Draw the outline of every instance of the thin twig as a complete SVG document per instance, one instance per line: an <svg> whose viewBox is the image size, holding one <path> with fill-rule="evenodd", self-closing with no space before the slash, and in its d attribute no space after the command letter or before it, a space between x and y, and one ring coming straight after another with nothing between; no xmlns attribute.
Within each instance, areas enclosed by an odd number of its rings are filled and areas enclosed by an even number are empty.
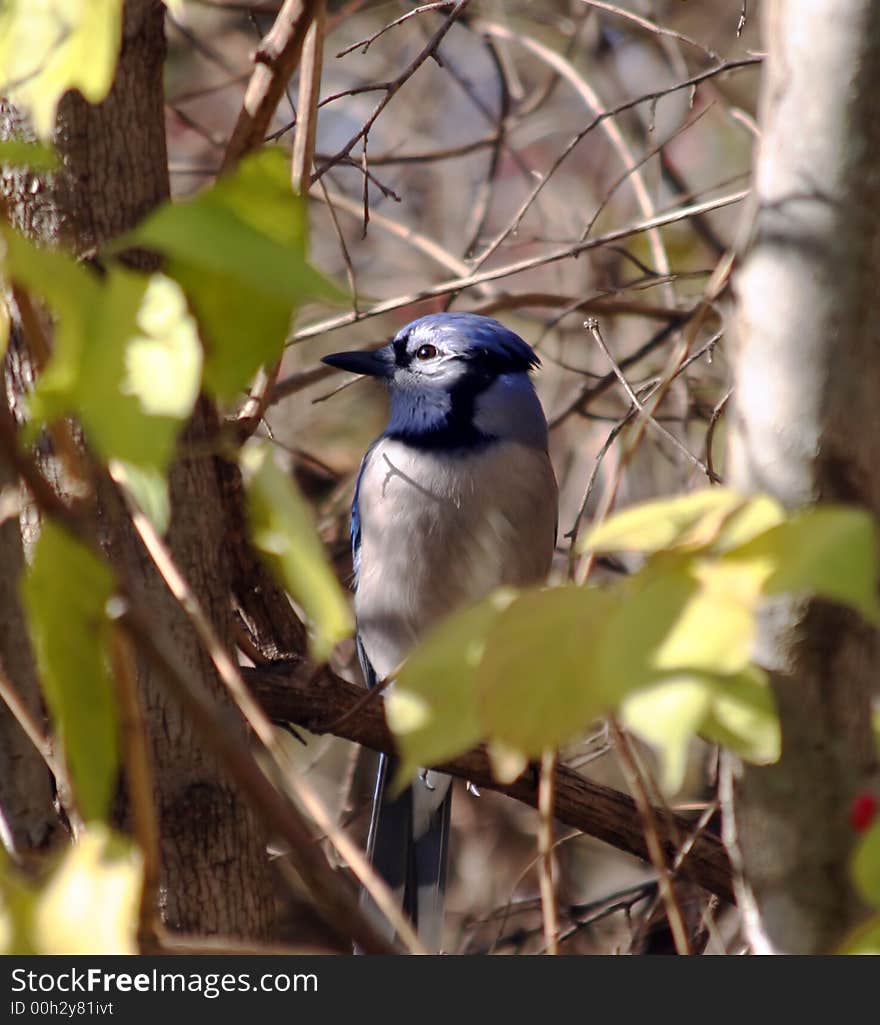
<svg viewBox="0 0 880 1025"><path fill-rule="evenodd" d="M642 818L646 841L653 866L658 875L658 882L675 944L677 953L681 955L691 954L691 950L684 919L672 884L654 811L648 799L644 784L630 749L628 739L612 717L610 726L621 767Z"/></svg>
<svg viewBox="0 0 880 1025"><path fill-rule="evenodd" d="M455 0L438 0L440 1L423 5L409 11L381 28L368 37L350 45L337 53L335 58L340 59L355 50L361 49L362 54L366 54L372 44L386 32L402 24L415 16L428 12L438 10L446 10L454 6Z"/></svg>
<svg viewBox="0 0 880 1025"><path fill-rule="evenodd" d="M356 314L349 313L311 323L297 331L288 339L288 344L295 344L328 332L423 301L507 277L553 263L639 234L650 229L675 223L697 214L719 209L740 202L750 194L748 189L682 207L647 220L637 222L594 238L550 250L550 252L527 258L474 274L438 283L415 292L382 301Z"/></svg>
<svg viewBox="0 0 880 1025"><path fill-rule="evenodd" d="M538 872L546 953L553 955L558 954L558 936L559 932L555 890L553 879L553 864L554 784L557 756L555 751L549 750L543 753L541 759L538 804L539 818L539 855Z"/></svg>
<svg viewBox="0 0 880 1025"><path fill-rule="evenodd" d="M477 23L481 30L502 39L519 44L562 75L574 89L594 116L595 123L600 124L624 166L630 173L630 178L639 208L648 221L655 216L656 210L630 148L618 126L592 87L573 65L560 54L532 38L514 33L507 26L481 20ZM656 268L660 274L669 275L670 266L661 234L656 228L650 228L647 233ZM521 208L511 223L492 242L480 256L475 266L480 267L518 225L525 211ZM541 188L560 164L559 160L539 183ZM674 290L671 284L667 288L668 298L674 301ZM540 190L533 190L528 200L529 206Z"/></svg>
<svg viewBox="0 0 880 1025"><path fill-rule="evenodd" d="M641 414L645 416L646 422L650 425L663 437L672 443L676 450L680 452L714 483L718 483L706 465L685 446L682 442L651 415L647 414L645 407L632 388L621 369L608 348L603 338L596 318L589 318L584 324L611 365L616 378L620 382L631 402Z"/></svg>
<svg viewBox="0 0 880 1025"><path fill-rule="evenodd" d="M333 166L350 155L356 144L368 134L378 118L400 89L427 59L434 55L440 43L452 26L468 5L469 0L457 0L449 15L423 48L397 78L383 85L384 95L373 110L365 123L345 145L318 168L312 178L313 181L321 177Z"/></svg>
<svg viewBox="0 0 880 1025"><path fill-rule="evenodd" d="M335 823L317 793L296 769L277 737L271 722L245 685L240 672L218 637L188 583L176 565L170 552L150 521L138 509L130 509L133 524L161 576L193 625L233 701L282 772L282 778L293 790L298 799L344 859L412 953L424 951L412 927L398 906L387 885L372 868L362 851Z"/></svg>
<svg viewBox="0 0 880 1025"><path fill-rule="evenodd" d="M125 778L134 827L134 834L143 859L143 870L137 932L138 949L141 954L158 953L160 948L159 899L160 871L160 836L155 805L154 775L147 743L147 732L137 686L129 639L114 629L110 639L110 650L119 716L120 742L125 768Z"/></svg>
<svg viewBox="0 0 880 1025"><path fill-rule="evenodd" d="M253 57L255 65L244 97L243 104L223 157L222 171L229 171L247 154L262 144L273 115L289 80L298 65L305 38L313 19L317 0L286 0L269 32L264 38Z"/></svg>
<svg viewBox="0 0 880 1025"><path fill-rule="evenodd" d="M600 10L631 21L653 34L672 38L687 45L698 49L712 60L716 61L720 59L718 54L705 45L694 39L677 31L662 26L644 17L601 0L579 0L592 8Z"/></svg>

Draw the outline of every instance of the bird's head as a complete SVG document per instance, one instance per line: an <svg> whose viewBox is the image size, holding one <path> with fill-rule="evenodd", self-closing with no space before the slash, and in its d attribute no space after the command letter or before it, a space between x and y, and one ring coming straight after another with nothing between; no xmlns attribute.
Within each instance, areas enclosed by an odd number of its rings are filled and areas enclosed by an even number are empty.
<svg viewBox="0 0 880 1025"><path fill-rule="evenodd" d="M419 318L402 329L390 343L377 350L338 353L324 357L323 362L341 369L383 380L391 397L391 415L386 434L423 447L466 447L503 437L546 444L546 423L528 374L541 363L535 353L523 339L492 318L470 313L438 313Z"/></svg>

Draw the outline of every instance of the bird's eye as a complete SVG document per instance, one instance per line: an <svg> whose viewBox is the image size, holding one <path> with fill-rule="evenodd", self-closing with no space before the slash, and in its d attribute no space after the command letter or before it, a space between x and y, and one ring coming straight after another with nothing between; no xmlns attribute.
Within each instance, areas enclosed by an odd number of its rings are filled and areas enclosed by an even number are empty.
<svg viewBox="0 0 880 1025"><path fill-rule="evenodd" d="M429 360L434 358L438 353L437 348L431 344L422 344L416 352L416 357L420 360Z"/></svg>

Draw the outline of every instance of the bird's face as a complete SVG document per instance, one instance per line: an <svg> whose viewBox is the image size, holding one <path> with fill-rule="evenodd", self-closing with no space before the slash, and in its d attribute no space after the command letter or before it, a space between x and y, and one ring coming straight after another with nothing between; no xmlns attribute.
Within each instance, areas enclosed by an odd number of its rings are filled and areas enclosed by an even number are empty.
<svg viewBox="0 0 880 1025"><path fill-rule="evenodd" d="M390 418L385 434L423 447L467 449L497 438L519 438L533 444L546 444L546 423L528 374L539 362L534 352L522 339L491 318L467 313L449 313L424 316L401 330L390 343L375 351L339 353L323 358L330 366L382 379L390 393Z"/></svg>
<svg viewBox="0 0 880 1025"><path fill-rule="evenodd" d="M539 363L532 349L517 336L493 319L474 314L451 313L429 315L414 321L401 330L389 344L373 352L350 352L334 354L323 359L328 365L382 379L392 391L419 393L427 396L453 392L463 387L485 388L501 374L527 372Z"/></svg>

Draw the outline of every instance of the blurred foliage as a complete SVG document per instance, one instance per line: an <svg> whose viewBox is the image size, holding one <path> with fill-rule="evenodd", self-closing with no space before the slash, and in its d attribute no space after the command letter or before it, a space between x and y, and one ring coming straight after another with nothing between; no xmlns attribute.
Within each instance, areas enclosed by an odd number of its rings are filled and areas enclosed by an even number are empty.
<svg viewBox="0 0 880 1025"><path fill-rule="evenodd" d="M278 570L278 575L295 601L302 607L311 630L310 644L312 657L319 663L328 659L334 645L353 633L354 622L349 603L342 591L315 530L311 512L289 475L277 464L271 444L254 438L240 453L247 491L251 534L254 544Z"/></svg>
<svg viewBox="0 0 880 1025"><path fill-rule="evenodd" d="M63 854L47 877L37 886L21 877L9 864L0 864L0 954L137 954L136 933L142 878L142 857L131 841L94 822Z"/></svg>
<svg viewBox="0 0 880 1025"><path fill-rule="evenodd" d="M221 400L232 400L245 388L261 366L280 360L292 315L303 301L338 297L342 294L306 262L306 219L304 202L291 191L288 159L279 148L267 148L245 159L233 174L224 176L212 187L187 202L163 205L117 246L142 246L157 250L167 258L168 273L183 286L199 324L205 348L204 387Z"/></svg>
<svg viewBox="0 0 880 1025"><path fill-rule="evenodd" d="M108 627L106 607L114 588L110 569L84 546L51 520L43 525L31 563L23 582L23 598L47 701L65 759L69 767L79 811L87 819L102 819L107 813L116 782L118 751L115 698L106 658Z"/></svg>
<svg viewBox="0 0 880 1025"><path fill-rule="evenodd" d="M606 587L568 585L501 595L455 615L408 658L386 703L402 752L401 780L439 754L449 758L484 738L528 759L573 740L602 715L619 710L623 722L660 752L665 788L673 793L682 785L691 735L700 734L753 761L768 762L779 757L779 729L764 672L751 663L757 616L767 599L781 594L818 596L854 607L875 625L880 619L874 584L878 568L873 524L866 512L830 506L789 514L765 495L747 499L721 487L631 508L593 529L579 547L595 552L632 551L646 557L642 566L626 578ZM452 668L448 649L454 646L456 663Z"/></svg>
<svg viewBox="0 0 880 1025"><path fill-rule="evenodd" d="M111 85L120 43L123 0L8 0L0 8L0 92L29 113L34 128L39 137L48 138L53 130L57 105L65 92L72 88L78 89L92 104L103 100Z"/></svg>

